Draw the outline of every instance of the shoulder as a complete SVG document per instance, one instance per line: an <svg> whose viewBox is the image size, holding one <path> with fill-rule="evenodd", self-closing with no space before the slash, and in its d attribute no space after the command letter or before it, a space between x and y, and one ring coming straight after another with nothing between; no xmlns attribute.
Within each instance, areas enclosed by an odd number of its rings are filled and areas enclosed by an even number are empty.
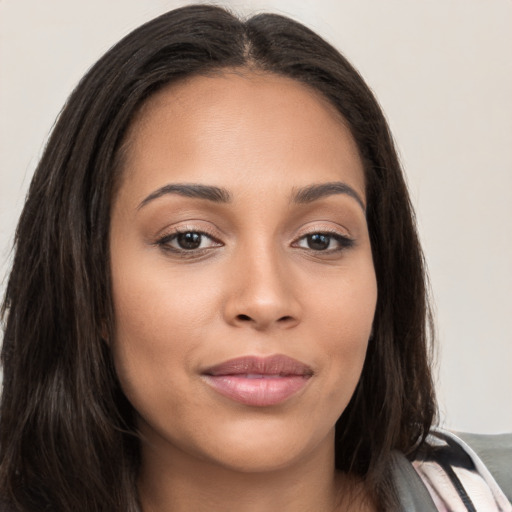
<svg viewBox="0 0 512 512"><path fill-rule="evenodd" d="M512 501L512 433L493 435L489 435L462 433L455 434L474 450L488 469L511 503Z"/></svg>
<svg viewBox="0 0 512 512"><path fill-rule="evenodd" d="M440 511L463 505L469 511L477 510L496 511L512 511L512 487L511 483L512 463L512 434L491 436L468 434L456 435L448 431L436 429L432 431L423 447L411 463Z"/></svg>

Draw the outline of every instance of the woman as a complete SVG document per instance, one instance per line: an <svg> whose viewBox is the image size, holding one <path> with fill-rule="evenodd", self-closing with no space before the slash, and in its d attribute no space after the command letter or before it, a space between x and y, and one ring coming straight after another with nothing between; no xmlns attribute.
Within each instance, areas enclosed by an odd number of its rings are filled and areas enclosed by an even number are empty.
<svg viewBox="0 0 512 512"><path fill-rule="evenodd" d="M136 30L107 53L85 76L63 110L32 182L16 236L16 253L5 299L4 386L0 424L0 486L7 505L15 510L135 511L186 510L396 510L407 506L406 490L422 484L406 457L428 460L425 442L436 413L428 356L429 313L421 254L407 192L386 122L367 85L341 55L307 28L277 15L260 15L243 22L218 7L191 6L168 13ZM418 492L433 506L425 486Z"/></svg>

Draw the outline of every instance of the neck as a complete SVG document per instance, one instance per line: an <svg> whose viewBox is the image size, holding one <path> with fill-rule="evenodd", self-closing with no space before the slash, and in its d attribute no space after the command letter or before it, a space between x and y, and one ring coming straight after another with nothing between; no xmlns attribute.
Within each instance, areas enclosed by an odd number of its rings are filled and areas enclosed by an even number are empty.
<svg viewBox="0 0 512 512"><path fill-rule="evenodd" d="M181 512L193 510L197 512L213 512L229 510L240 512L254 512L264 510L268 512L331 512L338 510L363 510L360 508L346 507L344 496L349 492L352 499L361 486L345 476L335 471L332 444L328 449L322 448L311 455L279 469L268 471L238 471L209 460L197 459L176 449L162 450L161 446L142 445L142 464L139 482L139 492L144 512Z"/></svg>

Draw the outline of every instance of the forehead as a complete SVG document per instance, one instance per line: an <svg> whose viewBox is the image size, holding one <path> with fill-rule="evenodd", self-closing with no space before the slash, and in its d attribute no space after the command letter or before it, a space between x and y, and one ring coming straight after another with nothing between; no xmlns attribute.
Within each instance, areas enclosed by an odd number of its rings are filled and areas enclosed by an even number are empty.
<svg viewBox="0 0 512 512"><path fill-rule="evenodd" d="M235 109L242 107L244 111L250 111L255 105L263 103L283 108L287 106L292 107L299 101L305 114L311 114L312 109L317 110L320 106L333 121L344 124L344 120L340 113L322 93L304 83L285 76L269 72L253 70L242 68L231 68L216 71L208 74L194 75L180 80L165 87L153 95L143 104L134 121L134 125L146 119L161 108L170 109L176 114L185 110L190 114L199 107L204 108L215 109L222 100L223 108L231 107ZM258 109L261 116L265 115L264 111Z"/></svg>
<svg viewBox="0 0 512 512"><path fill-rule="evenodd" d="M207 76L196 76L168 86L151 97L138 112L129 131L125 146L125 174L138 182L137 189L161 186L164 180L212 182L224 179L234 184L239 177L246 184L256 181L263 184L267 178L292 181L298 186L309 185L318 176L317 181L335 181L346 177L340 174L348 174L352 185L364 196L364 175L357 146L342 117L332 104L319 93L306 85L286 77L267 73L242 70L232 70Z"/></svg>

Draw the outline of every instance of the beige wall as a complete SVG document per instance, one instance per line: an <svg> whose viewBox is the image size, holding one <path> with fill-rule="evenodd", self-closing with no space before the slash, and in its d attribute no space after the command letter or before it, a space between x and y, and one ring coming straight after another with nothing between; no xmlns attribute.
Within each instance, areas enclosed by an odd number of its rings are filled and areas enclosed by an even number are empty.
<svg viewBox="0 0 512 512"><path fill-rule="evenodd" d="M430 270L437 311L440 343L438 385L444 423L452 428L481 432L512 431L512 138L512 2L508 0L438 0L412 2L408 0L284 0L250 1L224 2L242 12L269 10L290 14L324 35L354 62L375 91L388 116L406 168ZM100 54L135 26L161 12L190 2L126 0L83 0L0 0L0 273L5 276L13 233L30 177L52 123L72 87Z"/></svg>

